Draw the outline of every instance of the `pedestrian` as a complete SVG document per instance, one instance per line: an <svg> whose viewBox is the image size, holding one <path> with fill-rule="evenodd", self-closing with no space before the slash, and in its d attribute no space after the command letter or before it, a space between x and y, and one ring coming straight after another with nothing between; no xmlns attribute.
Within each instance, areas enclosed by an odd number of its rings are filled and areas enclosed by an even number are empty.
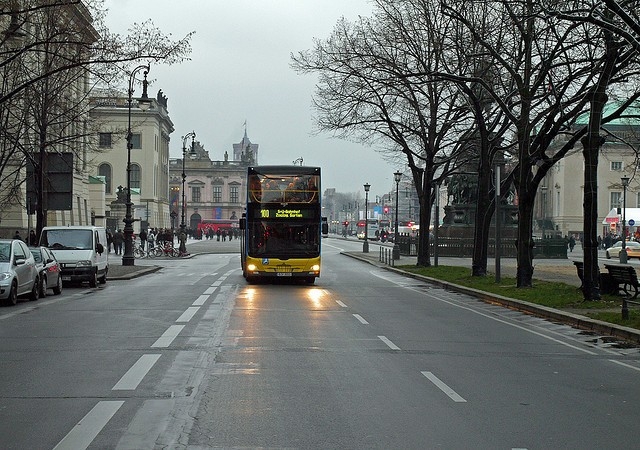
<svg viewBox="0 0 640 450"><path fill-rule="evenodd" d="M143 251L144 250L145 250L148 238L148 234L146 230L144 228L139 234L140 241L140 245Z"/></svg>
<svg viewBox="0 0 640 450"><path fill-rule="evenodd" d="M155 236L156 236L155 232L153 228L152 227L149 231L147 238L148 246L150 252L154 247L155 245Z"/></svg>
<svg viewBox="0 0 640 450"><path fill-rule="evenodd" d="M13 239L22 240L22 238L20 234L19 230L16 230L15 235L14 233Z"/></svg>
<svg viewBox="0 0 640 450"><path fill-rule="evenodd" d="M571 252L572 252L576 244L576 241L574 235L572 234L569 238L569 243L568 243L570 251Z"/></svg>
<svg viewBox="0 0 640 450"><path fill-rule="evenodd" d="M29 245L33 246L37 246L38 242L36 234L34 230L30 230L29 237Z"/></svg>
<svg viewBox="0 0 640 450"><path fill-rule="evenodd" d="M107 249L108 253L110 253L112 248L113 240L113 236L110 230L107 230L106 234L107 242Z"/></svg>
<svg viewBox="0 0 640 450"><path fill-rule="evenodd" d="M124 240L124 236L121 230L119 228L113 236L113 241L115 254L118 255L122 254L122 247Z"/></svg>

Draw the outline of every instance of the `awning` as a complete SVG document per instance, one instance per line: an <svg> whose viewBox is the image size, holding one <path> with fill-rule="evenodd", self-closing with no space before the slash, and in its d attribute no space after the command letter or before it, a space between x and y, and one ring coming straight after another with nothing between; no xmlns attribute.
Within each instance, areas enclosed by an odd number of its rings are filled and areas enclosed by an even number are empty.
<svg viewBox="0 0 640 450"><path fill-rule="evenodd" d="M620 223L622 220L623 210L626 222L629 226L640 226L640 208L630 208L622 209L619 215L616 208L612 208L605 218L602 222L603 225L614 223Z"/></svg>

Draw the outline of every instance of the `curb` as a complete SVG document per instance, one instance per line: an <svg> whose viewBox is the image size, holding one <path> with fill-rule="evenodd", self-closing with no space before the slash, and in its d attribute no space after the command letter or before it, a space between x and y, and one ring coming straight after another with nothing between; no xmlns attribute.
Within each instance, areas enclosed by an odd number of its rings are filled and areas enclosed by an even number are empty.
<svg viewBox="0 0 640 450"><path fill-rule="evenodd" d="M370 259L346 252L341 252L341 254L407 277L421 280L436 284L446 289L475 297L486 303L497 304L513 310L524 312L542 318L549 319L569 325L576 328L595 332L605 335L612 336L635 343L640 343L640 331L632 328L601 321L577 314L566 312L552 308L506 297L467 287L425 276L408 272L394 267L376 263Z"/></svg>
<svg viewBox="0 0 640 450"><path fill-rule="evenodd" d="M143 269L137 270L130 273L120 275L116 276L110 276L107 273L107 281L128 280L132 279L151 273L155 272L161 269L161 266L147 266Z"/></svg>

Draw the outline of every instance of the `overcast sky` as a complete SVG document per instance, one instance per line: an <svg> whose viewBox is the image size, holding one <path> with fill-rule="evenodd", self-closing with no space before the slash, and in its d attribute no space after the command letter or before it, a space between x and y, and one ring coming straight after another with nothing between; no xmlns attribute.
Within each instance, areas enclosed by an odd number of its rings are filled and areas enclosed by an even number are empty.
<svg viewBox="0 0 640 450"><path fill-rule="evenodd" d="M175 127L170 146L172 157L182 157L182 136L193 130L213 160L222 160L225 151L232 155L232 145L241 141L246 120L248 138L259 145L259 164L289 164L301 157L306 165L321 166L323 171L323 189L334 187L340 192L363 192L363 183L371 183L370 197L388 192L394 188L393 173L397 168L384 161L378 152L360 145L334 138L327 134L314 135L312 100L316 75L299 75L290 68L290 53L312 48L313 38L327 39L340 16L352 20L371 14L372 6L367 0L107 0L107 23L112 31L124 33L132 23L152 19L157 26L177 39L192 31L197 33L193 36L191 61L171 66L152 66L149 76L155 81L149 93L155 95L160 88L168 98L168 109Z"/></svg>

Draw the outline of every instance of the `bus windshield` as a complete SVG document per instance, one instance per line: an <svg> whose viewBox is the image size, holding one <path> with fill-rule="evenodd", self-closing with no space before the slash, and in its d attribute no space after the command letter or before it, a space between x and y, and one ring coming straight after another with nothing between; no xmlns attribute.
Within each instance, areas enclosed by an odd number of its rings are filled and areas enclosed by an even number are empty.
<svg viewBox="0 0 640 450"><path fill-rule="evenodd" d="M251 222L249 230L249 245L248 252L250 256L276 258L281 257L292 258L311 257L318 256L320 251L320 244L319 240L320 232L320 225L318 221L311 222L307 221L286 222L262 220Z"/></svg>
<svg viewBox="0 0 640 450"><path fill-rule="evenodd" d="M259 173L254 173L249 176L249 203L319 203L318 189L319 183L319 176L314 174L290 175L267 175Z"/></svg>

